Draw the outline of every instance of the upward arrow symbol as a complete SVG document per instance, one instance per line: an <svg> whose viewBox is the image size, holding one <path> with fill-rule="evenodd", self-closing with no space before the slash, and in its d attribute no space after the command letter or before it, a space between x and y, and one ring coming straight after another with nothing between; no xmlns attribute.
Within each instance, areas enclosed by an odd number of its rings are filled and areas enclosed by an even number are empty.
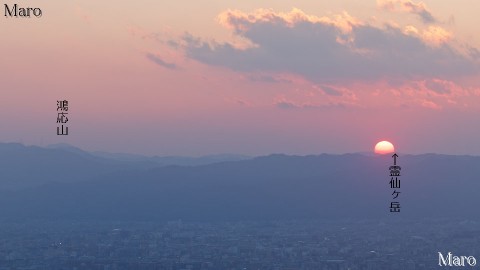
<svg viewBox="0 0 480 270"><path fill-rule="evenodd" d="M396 165L396 160L398 156L395 152L394 155L391 156L394 158L394 165Z"/></svg>

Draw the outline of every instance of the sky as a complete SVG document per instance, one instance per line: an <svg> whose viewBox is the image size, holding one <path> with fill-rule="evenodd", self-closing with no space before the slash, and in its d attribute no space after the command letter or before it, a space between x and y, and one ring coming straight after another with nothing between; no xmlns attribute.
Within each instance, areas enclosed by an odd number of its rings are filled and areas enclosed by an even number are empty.
<svg viewBox="0 0 480 270"><path fill-rule="evenodd" d="M0 141L43 146L59 143L68 143L90 151L122 152L149 155L180 155L195 156L223 153L262 155L273 153L300 154L371 152L378 141L387 140L394 144L398 152L415 154L434 153L480 155L480 37L478 33L480 2L472 0L444 1L376 0L312 1L163 1L143 0L121 1L17 1L18 6L42 8L42 18L1 18L0 69ZM69 100L69 136L56 135L56 100Z"/></svg>

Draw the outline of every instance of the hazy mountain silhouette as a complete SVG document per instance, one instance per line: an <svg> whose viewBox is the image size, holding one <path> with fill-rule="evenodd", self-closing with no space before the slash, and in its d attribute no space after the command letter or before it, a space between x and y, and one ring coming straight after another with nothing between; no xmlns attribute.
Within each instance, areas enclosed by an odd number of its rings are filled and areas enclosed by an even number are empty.
<svg viewBox="0 0 480 270"><path fill-rule="evenodd" d="M17 143L0 143L0 190L17 190L23 188L40 186L49 183L58 182L56 183L86 181L95 178L100 178L105 174L121 171L142 170L169 165L192 165L207 164L229 160L240 160L245 159L248 157L237 155L219 155L194 158L184 157L149 157L137 155L108 153L88 152L68 144L58 144L50 145L44 148L36 146L27 146Z"/></svg>
<svg viewBox="0 0 480 270"><path fill-rule="evenodd" d="M480 157L429 154L421 155L402 155L397 160L402 169L400 202L403 210L400 214L393 214L388 211L393 192L388 183L390 179L388 168L392 163L391 156L367 156L360 154L330 155L323 154L316 156L296 156L274 155L247 160L224 162L198 166L171 166L145 169L119 170L94 176L89 181L47 184L40 187L0 193L0 216L7 218L63 218L86 219L199 220L203 221L224 220L315 218L335 217L344 218L383 217L397 215L408 217L429 217L436 216L472 218L480 216L474 207L480 203L478 174L480 175ZM41 162L46 171L44 175L35 177L66 175L85 172L71 171L80 160L65 156L60 175L58 171L60 164L50 164L51 159L45 158ZM111 169L110 164L88 163L82 165L85 171L102 166ZM13 154L19 150L17 145L4 146ZM30 148L21 150L36 153L45 149ZM23 169L20 165L12 163L13 168ZM28 164L41 161L29 160Z"/></svg>
<svg viewBox="0 0 480 270"><path fill-rule="evenodd" d="M56 148L43 148L35 146L26 146L16 143L0 143L0 190L9 189L16 189L41 185L50 182L72 182L91 179L95 176L120 170L122 168L120 164L96 157L84 152L79 149L74 152Z"/></svg>
<svg viewBox="0 0 480 270"><path fill-rule="evenodd" d="M171 156L154 156L152 157L140 155L124 153L116 153L100 152L92 152L92 154L101 157L122 161L133 162L131 161L152 162L161 166L175 165L188 166L193 166L204 165L221 162L228 161L237 161L244 160L252 158L244 155L226 154L210 155L198 157Z"/></svg>

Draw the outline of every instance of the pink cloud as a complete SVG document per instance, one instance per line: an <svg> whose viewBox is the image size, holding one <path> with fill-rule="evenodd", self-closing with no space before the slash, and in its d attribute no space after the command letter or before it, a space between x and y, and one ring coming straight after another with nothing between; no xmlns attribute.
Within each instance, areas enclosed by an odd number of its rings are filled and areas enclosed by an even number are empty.
<svg viewBox="0 0 480 270"><path fill-rule="evenodd" d="M276 22L288 25L288 26L293 27L297 24L303 22L328 24L336 27L346 32L351 31L353 27L361 24L361 21L353 17L346 12L330 17L320 17L313 15L309 15L297 8L293 8L290 12L276 12L271 9L258 9L249 14L238 10L228 10L223 12L218 15L217 20L221 25L239 32L247 31L249 29L249 25L257 23L268 22Z"/></svg>
<svg viewBox="0 0 480 270"><path fill-rule="evenodd" d="M218 15L221 24L233 30L235 35L250 42L256 46L240 49L230 42L205 41L201 38L186 34L181 41L187 57L212 66L223 66L239 72L260 73L287 73L299 75L318 85L335 84L341 81L374 81L385 78L400 80L407 80L429 78L443 78L451 80L459 76L470 76L478 73L478 63L469 51L461 51L449 43L453 35L439 26L431 26L421 31L412 26L404 30L390 25L378 27L357 20L347 14L330 17L311 16L296 8L287 13L261 9L250 13L229 10Z"/></svg>
<svg viewBox="0 0 480 270"><path fill-rule="evenodd" d="M443 108L434 102L429 100L422 100L421 103L422 106L426 108L437 110L441 110L439 109Z"/></svg>
<svg viewBox="0 0 480 270"><path fill-rule="evenodd" d="M433 15L427 8L426 4L422 2L414 2L410 0L377 0L377 5L382 9L390 11L402 11L417 15L423 22L428 23L432 23L436 21L435 17Z"/></svg>

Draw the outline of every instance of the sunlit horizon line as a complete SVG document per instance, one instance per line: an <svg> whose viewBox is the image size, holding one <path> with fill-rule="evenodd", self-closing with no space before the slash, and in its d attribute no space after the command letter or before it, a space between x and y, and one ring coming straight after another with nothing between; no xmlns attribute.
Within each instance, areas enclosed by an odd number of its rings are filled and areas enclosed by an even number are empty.
<svg viewBox="0 0 480 270"><path fill-rule="evenodd" d="M338 156L347 155L358 155L378 157L390 157L395 153L400 156L409 156L432 155L457 156L461 156L480 157L480 154L461 154L443 153L435 152L413 153L398 151L386 154L379 154L372 151L364 150L366 151L342 152L337 153L327 152L305 153L274 152L259 154L247 154L231 152L220 152L197 155L173 154L164 154L166 155L157 154L151 155L134 152L108 151L106 150L90 150L68 143L57 143L44 145L34 144L27 144L23 142L13 141L8 142L0 141L0 144L18 144L27 147L36 147L46 149L61 149L61 146L76 148L82 151L93 154L98 153L121 154L125 154L146 157L178 157L199 158L217 156L226 155L237 156L241 156L248 158L268 157L269 156L280 155L296 157L302 157L326 155Z"/></svg>

